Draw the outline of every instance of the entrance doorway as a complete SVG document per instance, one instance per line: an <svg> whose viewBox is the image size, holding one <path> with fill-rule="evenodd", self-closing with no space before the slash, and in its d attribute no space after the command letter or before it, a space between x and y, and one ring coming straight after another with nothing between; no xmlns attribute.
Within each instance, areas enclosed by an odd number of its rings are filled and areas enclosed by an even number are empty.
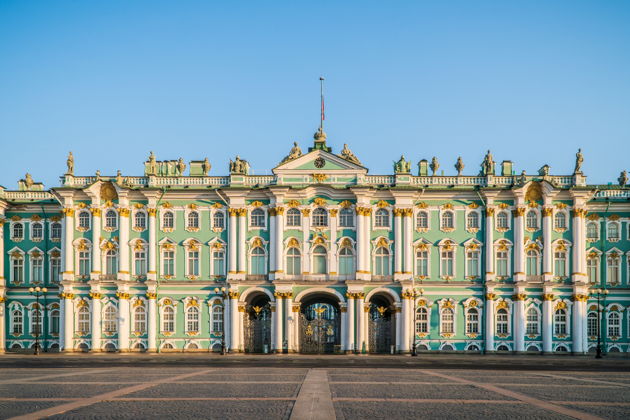
<svg viewBox="0 0 630 420"><path fill-rule="evenodd" d="M394 320L395 306L392 299L388 296L384 294L375 294L370 300L369 314L368 319L368 351L371 353L390 353L391 347L395 342L395 325Z"/></svg>
<svg viewBox="0 0 630 420"><path fill-rule="evenodd" d="M341 336L341 324L339 304L331 297L319 295L304 301L301 306L300 317L300 353L321 354L340 352L341 350L340 340Z"/></svg>
<svg viewBox="0 0 630 420"><path fill-rule="evenodd" d="M271 350L271 313L270 300L268 296L264 294L260 294L254 296L245 308L244 331L244 349L246 353L269 353Z"/></svg>

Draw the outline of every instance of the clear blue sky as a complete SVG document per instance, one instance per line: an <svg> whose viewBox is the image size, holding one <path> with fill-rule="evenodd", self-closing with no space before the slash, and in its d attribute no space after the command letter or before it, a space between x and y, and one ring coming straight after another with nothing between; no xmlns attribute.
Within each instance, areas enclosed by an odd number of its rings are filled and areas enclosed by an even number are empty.
<svg viewBox="0 0 630 420"><path fill-rule="evenodd" d="M319 75L326 77L326 132L335 153L347 142L373 174L392 173L392 164L402 153L413 162L436 155L447 175L460 154L466 165L465 173L476 174L486 149L492 150L496 160L514 160L516 170L532 173L547 162L553 173L571 173L577 148L582 146L585 156L584 170L592 184L615 181L621 169L630 169L630 1L357 1L103 1L55 1L1 0L0 5L0 185L13 189L26 171L48 186L57 186L69 149L75 153L77 174L114 174L118 168L126 175L139 175L150 149L161 159L210 159L213 174L227 174L228 159L237 154L250 161L254 174L269 173L297 140L305 151L319 122Z"/></svg>

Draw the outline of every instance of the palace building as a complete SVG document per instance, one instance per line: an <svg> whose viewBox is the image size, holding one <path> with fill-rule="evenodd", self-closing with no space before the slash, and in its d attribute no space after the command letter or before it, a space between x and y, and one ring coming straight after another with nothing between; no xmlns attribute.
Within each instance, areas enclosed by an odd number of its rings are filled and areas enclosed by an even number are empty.
<svg viewBox="0 0 630 420"><path fill-rule="evenodd" d="M305 154L296 144L270 175L249 175L249 163L239 157L229 163L229 176L210 176L210 161L157 160L152 152L141 176L75 175L72 153L59 187L47 189L27 174L15 190L0 189L0 350L23 351L36 347L64 352L138 351L180 351L278 353L408 353L416 351L579 353L594 351L599 339L604 352L630 352L630 195L625 170L614 185L589 185L581 169L584 156L578 151L573 175L551 175L547 164L535 175L514 172L512 161L496 162L489 151L477 175L465 175L461 157L455 165L457 175L440 175L438 159L421 160L416 169L402 156L391 175L372 175L346 145L337 155L327 144L322 126Z"/></svg>

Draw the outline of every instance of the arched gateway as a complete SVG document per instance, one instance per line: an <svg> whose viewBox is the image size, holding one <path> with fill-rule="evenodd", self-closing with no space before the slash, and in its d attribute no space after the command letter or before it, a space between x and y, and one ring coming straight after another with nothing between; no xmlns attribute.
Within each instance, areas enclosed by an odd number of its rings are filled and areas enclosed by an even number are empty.
<svg viewBox="0 0 630 420"><path fill-rule="evenodd" d="M246 300L244 319L244 351L247 353L266 353L271 351L271 308L269 296L263 293L254 293Z"/></svg>
<svg viewBox="0 0 630 420"><path fill-rule="evenodd" d="M368 330L368 351L371 353L387 353L391 352L391 346L395 345L395 336L396 332L395 323L395 305L394 301L390 295L385 293L378 293L371 296L369 303Z"/></svg>
<svg viewBox="0 0 630 420"><path fill-rule="evenodd" d="M341 313L338 300L330 294L316 293L302 299L299 315L299 351L302 353L317 354L332 353L337 353L341 351Z"/></svg>

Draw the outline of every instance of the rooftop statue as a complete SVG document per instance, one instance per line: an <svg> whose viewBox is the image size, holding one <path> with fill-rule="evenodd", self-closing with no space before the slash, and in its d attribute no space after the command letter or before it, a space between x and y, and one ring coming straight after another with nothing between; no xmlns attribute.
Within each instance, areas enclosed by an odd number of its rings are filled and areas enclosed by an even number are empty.
<svg viewBox="0 0 630 420"><path fill-rule="evenodd" d="M430 168L432 172L432 174L434 177L439 168L440 166L437 157L434 156L431 161Z"/></svg>
<svg viewBox="0 0 630 420"><path fill-rule="evenodd" d="M44 187L42 183L35 182L32 177L30 173L26 173L25 178L18 181L18 190L23 191L43 191Z"/></svg>
<svg viewBox="0 0 630 420"><path fill-rule="evenodd" d="M180 157L177 163L176 168L177 174L178 176L182 176L183 175L186 168L186 164L184 163L183 158Z"/></svg>
<svg viewBox="0 0 630 420"><path fill-rule="evenodd" d="M340 156L344 159L354 164L362 166L362 164L358 158L356 156L349 148L347 144L344 144L344 146L341 152Z"/></svg>
<svg viewBox="0 0 630 420"><path fill-rule="evenodd" d="M67 170L66 175L73 175L74 173L74 158L72 152L69 152L67 160Z"/></svg>
<svg viewBox="0 0 630 420"><path fill-rule="evenodd" d="M207 157L205 157L202 166L202 171L205 177L206 176L207 176L211 168L211 166Z"/></svg>
<svg viewBox="0 0 630 420"><path fill-rule="evenodd" d="M234 161L230 160L229 168L231 175L248 175L249 169L250 168L249 163L245 160L243 160L237 155Z"/></svg>
<svg viewBox="0 0 630 420"><path fill-rule="evenodd" d="M297 142L293 142L294 146L291 149L289 153L281 162L281 164L285 163L298 158L302 156L302 152L300 147L299 147Z"/></svg>
<svg viewBox="0 0 630 420"><path fill-rule="evenodd" d="M549 176L550 169L549 165L545 164L539 170L539 175L545 177Z"/></svg>
<svg viewBox="0 0 630 420"><path fill-rule="evenodd" d="M411 171L411 163L405 160L404 155L401 155L399 161L394 163L394 173L397 174L409 174Z"/></svg>
<svg viewBox="0 0 630 420"><path fill-rule="evenodd" d="M490 150L488 150L481 165L481 175L486 176L491 175L495 175L495 163L493 159L493 155L491 154Z"/></svg>
<svg viewBox="0 0 630 420"><path fill-rule="evenodd" d="M151 150L146 170L146 175L157 175L157 165L156 158L153 152Z"/></svg>
<svg viewBox="0 0 630 420"><path fill-rule="evenodd" d="M465 166L463 162L463 160L460 155L460 158L459 156L455 165L455 169L457 170L457 175L460 176L462 175L463 170Z"/></svg>
<svg viewBox="0 0 630 420"><path fill-rule="evenodd" d="M117 170L116 181L116 183L120 186L124 185L123 184L123 178L121 170Z"/></svg>
<svg viewBox="0 0 630 420"><path fill-rule="evenodd" d="M95 176L97 180L100 180L101 178L101 173L99 169L97 169L95 173Z"/></svg>
<svg viewBox="0 0 630 420"><path fill-rule="evenodd" d="M621 187L625 187L628 182L628 177L627 170L626 172L625 170L621 172L619 177L618 180L619 184Z"/></svg>
<svg viewBox="0 0 630 420"><path fill-rule="evenodd" d="M581 174L581 168L584 160L583 155L581 152L581 150L580 148L576 154L576 160L574 174Z"/></svg>
<svg viewBox="0 0 630 420"><path fill-rule="evenodd" d="M524 169L521 174L518 178L518 185L525 185L525 184L527 180L526 176L526 172Z"/></svg>

